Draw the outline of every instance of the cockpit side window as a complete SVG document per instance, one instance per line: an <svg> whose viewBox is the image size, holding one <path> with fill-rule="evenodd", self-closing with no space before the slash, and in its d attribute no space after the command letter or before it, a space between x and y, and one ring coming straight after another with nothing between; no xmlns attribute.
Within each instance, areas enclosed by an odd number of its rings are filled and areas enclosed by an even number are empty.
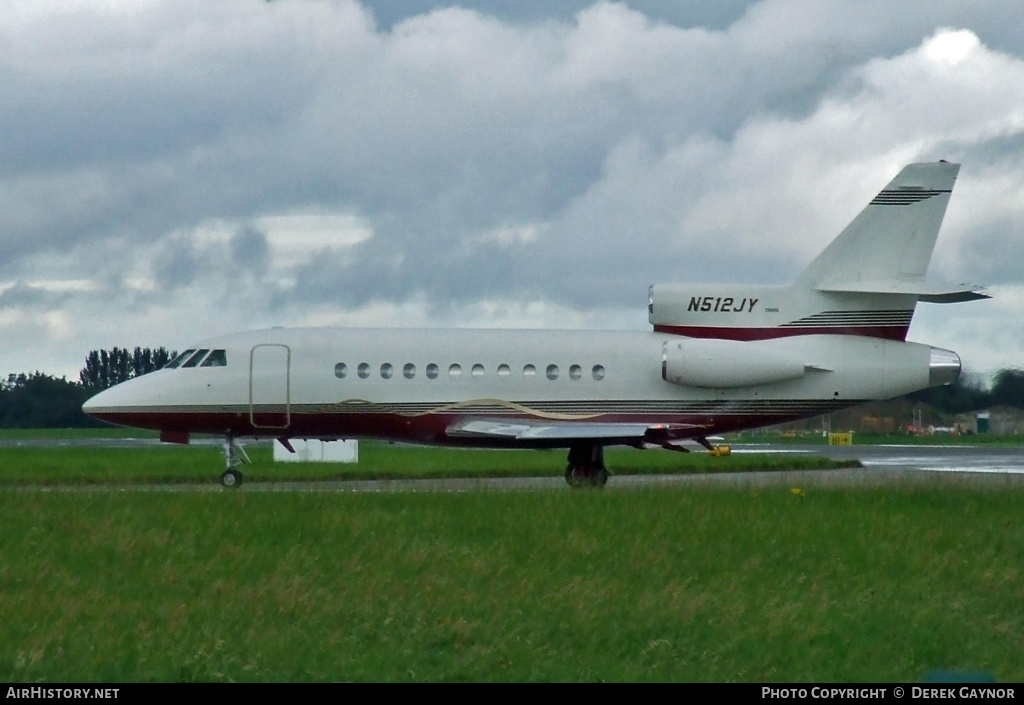
<svg viewBox="0 0 1024 705"><path fill-rule="evenodd" d="M188 359L196 352L195 349L187 349L169 362L164 367L164 369L171 369L179 367L184 361Z"/></svg>
<svg viewBox="0 0 1024 705"><path fill-rule="evenodd" d="M193 367L197 366L202 359L209 351L209 349L200 349L193 354L182 366L182 368L186 368Z"/></svg>
<svg viewBox="0 0 1024 705"><path fill-rule="evenodd" d="M227 365L226 358L226 351L223 349L214 349L202 363L200 367L222 367Z"/></svg>

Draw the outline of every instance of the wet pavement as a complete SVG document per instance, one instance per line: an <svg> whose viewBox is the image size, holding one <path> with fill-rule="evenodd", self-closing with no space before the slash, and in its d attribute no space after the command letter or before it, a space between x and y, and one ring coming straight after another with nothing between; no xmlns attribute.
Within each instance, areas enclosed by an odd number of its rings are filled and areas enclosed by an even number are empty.
<svg viewBox="0 0 1024 705"><path fill-rule="evenodd" d="M1020 447L1002 446L898 445L808 446L804 445L756 444L738 444L733 446L734 452L761 452L810 453L836 459L858 459L867 468L893 468L927 470L941 472L1008 473L1024 473L1024 438Z"/></svg>

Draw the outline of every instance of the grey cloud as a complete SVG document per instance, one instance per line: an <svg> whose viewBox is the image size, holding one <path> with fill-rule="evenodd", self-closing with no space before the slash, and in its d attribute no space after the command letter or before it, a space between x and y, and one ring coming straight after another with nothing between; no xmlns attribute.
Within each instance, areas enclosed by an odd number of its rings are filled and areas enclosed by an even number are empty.
<svg viewBox="0 0 1024 705"><path fill-rule="evenodd" d="M206 267L209 260L193 244L188 238L178 237L164 245L153 261L153 273L158 286L165 291L171 291L190 284L197 278Z"/></svg>
<svg viewBox="0 0 1024 705"><path fill-rule="evenodd" d="M67 292L55 291L41 287L27 284L23 282L18 282L0 293L0 310L9 309L27 309L35 311L44 310L59 306L68 300L73 295Z"/></svg>
<svg viewBox="0 0 1024 705"><path fill-rule="evenodd" d="M629 0L628 6L658 21L670 23L682 27L698 26L724 30L754 4L754 0L720 0L711 3L700 0ZM569 21L579 12L593 5L593 0L563 0L553 3L548 0L478 0L470 4L475 10L508 22L523 23L550 21L553 17L563 21ZM364 4L371 9L378 24L384 31L389 31L397 24L411 17L430 12L449 4L435 0L405 0L399 3L392 0L367 0Z"/></svg>
<svg viewBox="0 0 1024 705"><path fill-rule="evenodd" d="M150 72L113 72L113 59L99 62L102 79L93 93L79 89L64 95L59 84L45 96L43 118L33 127L29 113L5 112L13 122L0 134L19 135L9 167L23 179L29 161L33 172L87 161L109 185L90 208L52 209L67 216L52 227L39 219L19 230L6 228L18 244L5 247L6 260L71 239L94 238L127 231L144 240L212 218L243 218L308 202L355 208L378 222L384 216L402 221L401 231L421 219L437 218L450 232L553 217L596 181L610 146L631 134L655 144L701 130L727 139L756 112L798 106L797 112L811 109L828 82L827 64L840 65L877 50L880 44L913 45L921 35L886 23L878 38L835 51L836 30L816 36L814 24L793 42L776 38L767 46L757 39L765 21L797 22L782 11L785 3L765 3L742 15L728 32L633 26L637 51L653 50L657 63L628 53L591 82L568 71L565 40L575 32L598 41L597 26L634 17L625 6L580 7L556 26L508 28L473 12L449 13L406 25L403 35L372 35L360 13L346 10L324 19L352 23L351 28L317 32L286 14L296 3L275 3L277 14L236 23L250 36L262 39L258 51L209 25L209 46L188 44L146 25L156 44L169 43L184 60L159 60ZM404 49L424 40L417 32L442 32L457 25L463 33L491 33L497 45L470 47L480 55L440 54L442 70L418 68L401 60ZM516 47L526 44L537 53L516 58ZM451 244L442 231L433 231L440 247ZM301 32L320 40L311 50ZM32 105L34 94L12 103ZM160 53L142 51L144 63ZM876 5L860 14L873 19ZM467 84L467 72L481 77Z"/></svg>
<svg viewBox="0 0 1024 705"><path fill-rule="evenodd" d="M230 242L231 258L235 265L255 274L263 274L266 270L269 263L270 250L265 232L252 226L247 226L238 230Z"/></svg>
<svg viewBox="0 0 1024 705"><path fill-rule="evenodd" d="M1006 19L1018 9L1011 2L743 2L709 3L635 0L626 4L480 1L428 13L442 3L334 2L154 2L133 15L87 7L74 20L40 11L34 24L0 28L0 41L11 59L0 68L0 154L0 275L9 280L36 278L56 261L67 278L105 277L113 291L131 291L118 272L153 273L157 289L130 294L140 308L159 305L172 290L198 311L208 302L240 301L285 317L311 308L422 301L435 312L486 299L554 302L579 310L641 306L652 281L786 281L863 205L860 194L881 186L903 159L943 157L996 164L1015 175L1024 146L1006 119L1024 49L1024 38ZM915 67L915 49L939 27L970 28L987 47L1006 52L1004 66L989 60L976 84L1014 80L999 90L965 92L954 75L947 84L918 80L904 90L872 73L878 67L899 74ZM274 262L266 234L245 227L262 216L307 212L352 213L374 232L364 243L314 252L287 272ZM981 223L968 241L978 248L1013 227L1016 210ZM213 221L240 228L227 243L202 244L190 235ZM1008 282L1017 276L1013 264L987 265L968 250L966 266ZM495 243L490 230L528 227L535 237ZM998 123L984 136L976 126L990 119Z"/></svg>
<svg viewBox="0 0 1024 705"><path fill-rule="evenodd" d="M983 227L974 229L958 244L958 256L957 269L956 273L946 273L947 278L952 274L961 279L970 278L971 283L994 285L1024 281L1024 261L1020 255L1024 250L1024 219L1004 219L988 222Z"/></svg>

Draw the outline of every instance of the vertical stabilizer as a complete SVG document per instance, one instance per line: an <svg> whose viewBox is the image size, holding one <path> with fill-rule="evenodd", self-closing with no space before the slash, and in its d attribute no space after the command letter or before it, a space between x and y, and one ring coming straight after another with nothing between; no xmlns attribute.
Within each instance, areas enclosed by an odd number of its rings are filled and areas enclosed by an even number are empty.
<svg viewBox="0 0 1024 705"><path fill-rule="evenodd" d="M800 335L853 335L901 341L905 340L917 302L950 303L988 298L973 285L925 281L925 275L960 165L942 161L907 165L789 286L764 287L706 284L663 284L651 286L649 297L649 317L655 331L697 338L716 338L748 341Z"/></svg>
<svg viewBox="0 0 1024 705"><path fill-rule="evenodd" d="M797 281L821 290L846 290L861 288L855 285L869 285L871 289L886 284L923 282L950 196L960 165L942 161L933 163L917 163L906 166L864 209L801 274Z"/></svg>

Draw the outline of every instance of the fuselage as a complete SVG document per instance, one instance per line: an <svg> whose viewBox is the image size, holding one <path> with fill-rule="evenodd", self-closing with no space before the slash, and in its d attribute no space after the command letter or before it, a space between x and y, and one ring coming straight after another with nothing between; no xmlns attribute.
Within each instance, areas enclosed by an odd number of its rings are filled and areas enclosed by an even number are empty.
<svg viewBox="0 0 1024 705"><path fill-rule="evenodd" d="M113 423L160 430L162 439L183 442L194 432L225 436L225 486L241 483L233 450L236 437L331 439L379 438L423 443L508 447L568 447L567 482L604 485L603 446L621 444L678 449L678 441L691 438L710 448L707 436L819 415L867 401L890 398L958 379L961 359L951 351L905 341L917 302L952 303L985 297L973 287L927 282L924 276L960 165L943 162L907 164L788 286L759 287L730 284L669 284L651 286L648 312L653 331L366 329L271 329L214 338L195 345L163 369L105 390L84 405L85 412Z"/></svg>
<svg viewBox="0 0 1024 705"><path fill-rule="evenodd" d="M892 397L936 384L936 349L919 344L859 336L814 335L749 342L726 341L734 346L679 363L695 373L695 384L681 384L666 372L667 346L679 340L695 340L658 332L558 330L280 328L236 334L203 341L178 366L136 378L101 393L85 404L86 413L116 424L160 430L169 438L194 433L262 437L319 438L382 438L423 443L499 446L568 445L563 441L513 441L454 436L449 429L467 419L517 419L564 424L638 423L687 425L695 437L809 417L866 401ZM762 358L798 361L799 374L773 381L737 387L714 387L700 381L702 369L746 372Z"/></svg>

